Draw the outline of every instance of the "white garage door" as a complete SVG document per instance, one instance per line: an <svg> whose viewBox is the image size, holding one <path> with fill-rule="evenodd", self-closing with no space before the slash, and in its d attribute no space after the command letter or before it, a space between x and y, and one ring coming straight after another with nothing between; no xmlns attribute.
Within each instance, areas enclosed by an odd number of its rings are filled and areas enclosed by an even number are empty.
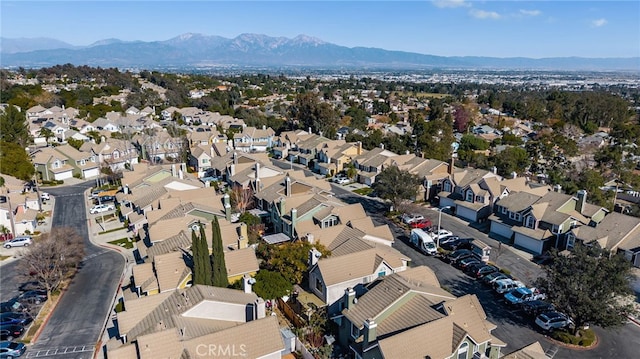
<svg viewBox="0 0 640 359"><path fill-rule="evenodd" d="M543 242L538 240L533 239L529 237L524 236L516 232L514 240L514 245L522 248L529 251L534 254L542 254Z"/></svg>
<svg viewBox="0 0 640 359"><path fill-rule="evenodd" d="M461 218L466 219L473 222L477 221L477 213L473 210L458 205L456 209L456 215Z"/></svg>
<svg viewBox="0 0 640 359"><path fill-rule="evenodd" d="M91 169L83 170L84 178L88 178L97 177L99 174L100 173L98 168L95 168Z"/></svg>
<svg viewBox="0 0 640 359"><path fill-rule="evenodd" d="M513 233L510 226L500 223L493 221L491 221L491 223L490 232L494 233L503 237L510 239Z"/></svg>
<svg viewBox="0 0 640 359"><path fill-rule="evenodd" d="M55 174L55 179L57 180L61 180L68 179L73 177L73 173L72 170L68 170L70 171L66 171Z"/></svg>

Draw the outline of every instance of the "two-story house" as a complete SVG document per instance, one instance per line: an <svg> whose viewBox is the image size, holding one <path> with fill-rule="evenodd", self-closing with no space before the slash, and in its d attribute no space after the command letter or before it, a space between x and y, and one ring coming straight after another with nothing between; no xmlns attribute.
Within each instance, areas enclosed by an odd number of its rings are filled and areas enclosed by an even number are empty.
<svg viewBox="0 0 640 359"><path fill-rule="evenodd" d="M134 145L128 141L111 138L106 138L104 136L99 144L92 142L84 142L80 148L80 151L87 153L96 158L97 162L102 166L109 166L113 170L122 170L128 167L129 168L138 163L138 151Z"/></svg>
<svg viewBox="0 0 640 359"><path fill-rule="evenodd" d="M428 267L420 266L381 278L368 286L368 290L360 296L351 288L347 288L341 300L342 306L342 315L333 317L339 328L339 342L343 347L348 347L355 358L442 358L461 359L484 358L500 358L500 348L507 345L490 333L497 326L488 321L482 306L475 295L468 295L458 298L443 290L434 274Z"/></svg>
<svg viewBox="0 0 640 359"><path fill-rule="evenodd" d="M381 147L375 148L369 151L364 151L361 155L354 158L353 162L358 174L358 182L370 186L375 182L375 178L384 168L385 163L389 165L391 158L398 156L397 154L387 150L385 150L383 144Z"/></svg>
<svg viewBox="0 0 640 359"><path fill-rule="evenodd" d="M587 194L586 190L579 190L575 197L555 191L549 191L542 196L535 195L519 192L500 199L496 204L494 215L490 216L491 225L490 233L495 233L503 237L512 239L514 245L535 254L541 254L552 247L562 249L566 248L567 233L573 228L580 225L593 225L601 222L608 212L605 208L590 204L586 202Z"/></svg>
<svg viewBox="0 0 640 359"><path fill-rule="evenodd" d="M501 177L494 173L486 170L465 168L466 169L459 169L451 167L453 173L447 178L442 181L442 191L438 194L439 198L439 204L440 208L448 206L454 208L457 216L466 220L473 222L486 218L491 214L493 203L503 195L504 188L500 185Z"/></svg>
<svg viewBox="0 0 640 359"><path fill-rule="evenodd" d="M269 127L264 126L260 129L253 127L244 127L241 133L234 134L233 143L235 149L244 152L265 152L273 146L275 132Z"/></svg>
<svg viewBox="0 0 640 359"><path fill-rule="evenodd" d="M334 175L344 169L346 165L351 164L354 158L363 154L363 150L361 142L351 143L346 143L341 140L333 140L335 141L326 142L317 154L317 161L313 170L323 175Z"/></svg>

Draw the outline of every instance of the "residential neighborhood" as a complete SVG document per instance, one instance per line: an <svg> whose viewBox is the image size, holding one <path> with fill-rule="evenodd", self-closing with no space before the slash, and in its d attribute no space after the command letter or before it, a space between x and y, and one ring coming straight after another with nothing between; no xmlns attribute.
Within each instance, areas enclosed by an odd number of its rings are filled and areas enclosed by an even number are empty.
<svg viewBox="0 0 640 359"><path fill-rule="evenodd" d="M215 357L288 358L547 358L565 344L552 333L586 333L590 325L607 327L605 322L581 322L549 329L539 324L538 318L518 314L518 329L509 334L515 310L507 309L502 293L493 289L510 279L514 288L537 286L552 273L548 263L580 255L586 247L605 251L630 273L640 272L640 214L636 197L639 156L636 143L618 136L618 128L599 126L593 134L568 123L560 127L520 115L506 103L494 109L485 90L468 90L443 102L438 96L420 96L405 83L353 78L354 88L338 88L334 78L281 80L287 91L266 91L273 83L248 76L245 83L226 78L206 83L181 77L181 82L193 85L186 104L173 103L165 98L174 90L158 85L159 72L126 73L126 77L143 87L148 100L135 100L130 90L98 89L87 107L2 104L2 121L23 122L25 148L10 149L25 155L7 174L3 169L0 220L7 263L18 261L48 235L53 223L71 223L87 232L87 247L118 252L124 262L114 293L102 294L106 315L94 348L102 357L122 359ZM53 94L68 91L60 82L28 78L23 73L3 71L3 80L15 87L41 80ZM433 251L425 252L409 239L413 229L422 230ZM238 100L229 109L216 100L244 92L264 94ZM35 242L31 248L11 248L10 240L25 237ZM636 316L624 306L624 316L613 322L624 326ZM85 255L77 275L102 251ZM632 290L628 282L619 301L628 300ZM581 314L557 312L564 317L582 320ZM308 92L295 94L301 83L310 87ZM42 204L54 203L47 214Z"/></svg>

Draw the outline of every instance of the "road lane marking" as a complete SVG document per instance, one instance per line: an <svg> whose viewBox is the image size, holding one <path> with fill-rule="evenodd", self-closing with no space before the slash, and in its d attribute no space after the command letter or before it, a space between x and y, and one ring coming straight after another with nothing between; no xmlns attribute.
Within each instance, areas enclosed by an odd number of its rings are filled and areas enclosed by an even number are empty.
<svg viewBox="0 0 640 359"><path fill-rule="evenodd" d="M27 351L26 358L41 358L46 357L63 355L77 353L84 353L93 352L94 348L94 345L88 344L87 345L83 345L68 347L64 347L47 349Z"/></svg>

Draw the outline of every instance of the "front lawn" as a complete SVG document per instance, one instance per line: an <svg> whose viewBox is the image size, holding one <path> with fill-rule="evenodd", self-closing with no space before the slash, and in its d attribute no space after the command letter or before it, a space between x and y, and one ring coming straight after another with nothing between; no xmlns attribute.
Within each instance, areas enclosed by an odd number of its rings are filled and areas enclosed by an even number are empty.
<svg viewBox="0 0 640 359"><path fill-rule="evenodd" d="M365 187L354 190L353 192L358 194L360 195L367 196L373 192L373 189L369 187Z"/></svg>
<svg viewBox="0 0 640 359"><path fill-rule="evenodd" d="M119 239L113 241L109 241L108 243L125 248L125 249L129 249L133 248L133 240L130 241L129 238L125 238L127 237Z"/></svg>

